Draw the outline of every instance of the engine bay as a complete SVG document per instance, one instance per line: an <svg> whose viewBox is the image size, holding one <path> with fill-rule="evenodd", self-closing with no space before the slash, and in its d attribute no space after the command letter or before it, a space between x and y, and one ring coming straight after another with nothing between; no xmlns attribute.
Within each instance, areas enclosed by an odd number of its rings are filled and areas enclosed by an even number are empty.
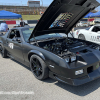
<svg viewBox="0 0 100 100"><path fill-rule="evenodd" d="M81 42L75 41L75 44L74 41L70 40L72 39L64 39L66 40L62 40L62 42L58 40L54 40L56 41L53 43L47 43L43 48L52 52L56 54L61 56L62 55L65 53L67 53L71 51L71 49L78 48L83 46L83 43Z"/></svg>
<svg viewBox="0 0 100 100"><path fill-rule="evenodd" d="M69 38L63 37L64 38L59 38L53 39L55 38L50 39L40 40L32 43L30 44L36 45L40 46L39 47L51 52L55 54L64 59L65 59L65 61L69 63L69 64L73 62L76 62L81 61L82 63L84 62L85 64L85 60L82 58L82 54L83 55L87 54L86 55L90 53L92 53L92 51L96 50L100 51L100 45L87 41L73 38Z"/></svg>
<svg viewBox="0 0 100 100"><path fill-rule="evenodd" d="M64 38L62 39L48 40L42 42L38 42L38 45L44 49L49 51L53 53L62 57L67 54L71 54L74 53L72 54L76 53L75 54L79 52L83 53L90 52L92 51L89 50L85 48L88 47L89 47L93 49L98 49L99 51L100 47L98 44L91 43L93 44L90 43L92 42L84 41L83 43L83 40L81 40L70 38Z"/></svg>
<svg viewBox="0 0 100 100"><path fill-rule="evenodd" d="M88 45L84 42L82 42L76 39L76 41L74 38L74 40L70 38L65 38L61 39L57 39L48 41L41 42L38 42L39 46L46 50L47 50L62 57L67 54L70 54L75 53L79 51L81 51L82 53L81 48L87 47L86 46ZM84 52L88 52L89 51L84 49L83 52Z"/></svg>

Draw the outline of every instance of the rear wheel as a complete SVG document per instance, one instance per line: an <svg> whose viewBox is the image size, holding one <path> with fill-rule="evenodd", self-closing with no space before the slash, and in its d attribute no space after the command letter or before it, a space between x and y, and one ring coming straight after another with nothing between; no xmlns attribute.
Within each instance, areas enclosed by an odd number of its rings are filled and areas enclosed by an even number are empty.
<svg viewBox="0 0 100 100"><path fill-rule="evenodd" d="M32 72L37 79L42 80L48 78L49 74L49 70L45 63L40 57L36 55L32 55L30 59L30 67Z"/></svg>
<svg viewBox="0 0 100 100"><path fill-rule="evenodd" d="M85 40L86 40L84 35L82 34L81 33L78 37L78 39Z"/></svg>
<svg viewBox="0 0 100 100"><path fill-rule="evenodd" d="M7 57L7 53L6 48L5 50L1 44L0 47L0 52L2 57L5 58Z"/></svg>

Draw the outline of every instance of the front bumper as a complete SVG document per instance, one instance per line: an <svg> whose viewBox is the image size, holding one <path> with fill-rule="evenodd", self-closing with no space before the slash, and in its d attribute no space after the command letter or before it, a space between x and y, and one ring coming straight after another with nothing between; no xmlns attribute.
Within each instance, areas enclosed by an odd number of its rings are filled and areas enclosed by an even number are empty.
<svg viewBox="0 0 100 100"><path fill-rule="evenodd" d="M89 74L82 77L80 77L76 79L72 79L61 76L56 74L52 72L49 72L49 77L54 79L58 81L62 81L61 82L69 84L74 86L78 86L89 82L94 80L98 78L100 78L100 66L99 68L90 73Z"/></svg>

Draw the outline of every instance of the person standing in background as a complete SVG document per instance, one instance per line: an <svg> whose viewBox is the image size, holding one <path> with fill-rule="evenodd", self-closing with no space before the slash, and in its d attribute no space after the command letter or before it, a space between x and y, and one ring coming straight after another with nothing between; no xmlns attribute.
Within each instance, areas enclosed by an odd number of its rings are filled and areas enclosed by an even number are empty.
<svg viewBox="0 0 100 100"><path fill-rule="evenodd" d="M25 23L21 17L20 27L24 27L25 25Z"/></svg>
<svg viewBox="0 0 100 100"><path fill-rule="evenodd" d="M0 32L7 32L8 30L8 26L4 20L3 23L0 24Z"/></svg>

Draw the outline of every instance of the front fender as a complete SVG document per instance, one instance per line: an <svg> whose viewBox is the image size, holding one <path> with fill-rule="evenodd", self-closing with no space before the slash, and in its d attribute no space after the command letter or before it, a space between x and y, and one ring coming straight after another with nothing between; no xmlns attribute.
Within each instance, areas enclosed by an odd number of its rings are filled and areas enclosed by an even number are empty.
<svg viewBox="0 0 100 100"><path fill-rule="evenodd" d="M31 50L28 54L28 58L30 58L31 55L35 54L39 56L44 60L45 60L45 58L43 54L39 51L35 50Z"/></svg>

